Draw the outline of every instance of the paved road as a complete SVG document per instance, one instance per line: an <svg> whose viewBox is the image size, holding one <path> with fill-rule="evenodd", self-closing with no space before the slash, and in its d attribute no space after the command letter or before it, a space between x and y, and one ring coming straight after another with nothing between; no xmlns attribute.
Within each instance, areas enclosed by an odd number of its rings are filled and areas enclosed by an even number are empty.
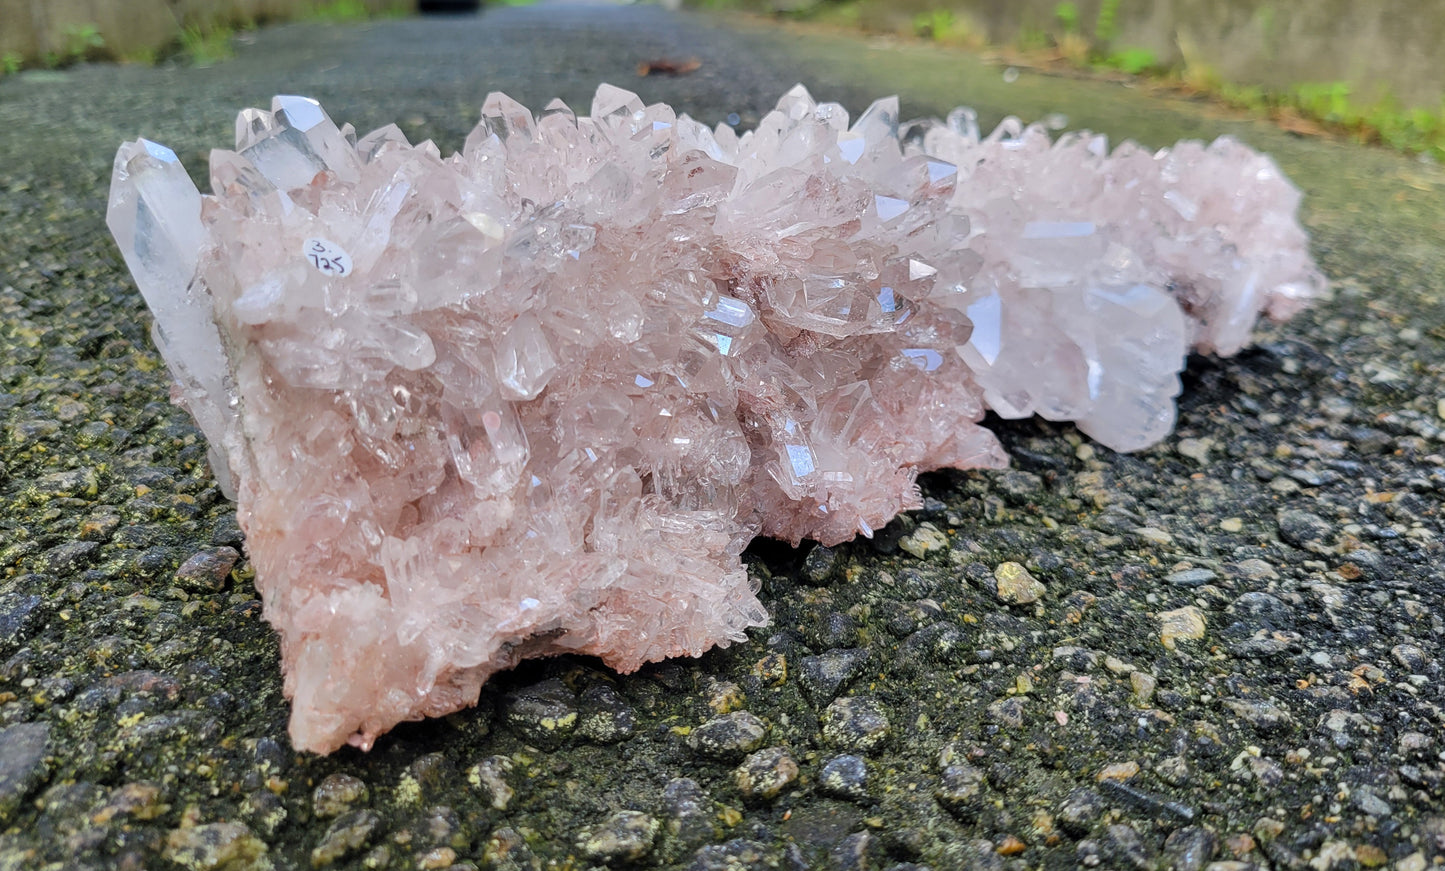
<svg viewBox="0 0 1445 871"><path fill-rule="evenodd" d="M697 18L649 6L539 4L464 18L280 27L244 36L234 59L207 69L94 67L0 79L0 811L0 868L469 867L622 865L635 849L641 864L700 868L1127 867L1423 868L1445 860L1441 656L1442 363L1445 359L1445 175L1438 167L1357 145L1300 138L1199 105L1112 84L1020 75L935 49ZM476 711L397 730L370 755L298 758L286 743L275 646L235 552L245 547L205 468L195 429L169 404L140 301L104 231L102 213L115 144L141 133L174 146L199 179L208 147L227 143L235 110L282 92L309 94L363 131L396 120L410 136L459 147L487 90L502 89L534 107L557 95L582 108L604 79L707 120L750 123L797 80L855 110L894 90L919 115L971 101L985 118L1049 116L1153 144L1228 131L1272 152L1304 188L1318 255L1339 289L1335 301L1262 337L1263 347L1232 361L1193 361L1176 438L1135 457L1095 449L1067 428L1028 423L1000 427L1019 465L1007 474L928 477L929 507L871 542L808 552L759 545L751 561L777 622L747 645L617 678L584 660L531 664L492 683ZM735 770L752 743L744 710L767 725L761 743L796 762L801 776L772 800L748 793L768 771ZM1037 610L1007 609L988 592L993 566L1021 561L1049 587ZM1195 607L1207 634L1165 650L1158 614ZM946 532L948 549L919 558L897 548L898 536L924 521ZM695 57L702 65L689 76L638 78L638 62ZM857 737L882 724L882 745Z"/></svg>

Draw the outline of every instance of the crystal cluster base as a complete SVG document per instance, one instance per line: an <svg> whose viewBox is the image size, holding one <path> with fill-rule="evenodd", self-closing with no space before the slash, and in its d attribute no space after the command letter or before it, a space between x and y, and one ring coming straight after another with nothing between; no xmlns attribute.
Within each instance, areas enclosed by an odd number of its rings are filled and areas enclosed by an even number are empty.
<svg viewBox="0 0 1445 871"><path fill-rule="evenodd" d="M593 654L619 670L732 642L768 619L738 556L754 535L834 543L868 533L918 503L915 475L934 468L1002 468L1007 457L980 421L985 412L1069 421L1116 450L1142 449L1170 431L1185 353L1239 351L1261 312L1282 319L1324 290L1294 215L1299 195L1270 160L1229 139L1153 152L1082 133L1054 140L1011 119L983 138L966 108L941 121L899 123L897 99L880 100L851 123L845 110L794 88L752 133L713 128L604 84L585 118L556 101L535 115L502 94L491 94L462 152L443 158L431 141L412 146L394 125L359 138L303 97L240 113L234 150L211 154L211 196L200 196L172 152L145 139L123 145L117 155L108 222L155 317L155 338L178 383L176 394L209 438L216 475L236 499L266 616L280 634L295 746L324 753L348 743L365 748L394 724L472 705L487 677L526 656Z"/></svg>

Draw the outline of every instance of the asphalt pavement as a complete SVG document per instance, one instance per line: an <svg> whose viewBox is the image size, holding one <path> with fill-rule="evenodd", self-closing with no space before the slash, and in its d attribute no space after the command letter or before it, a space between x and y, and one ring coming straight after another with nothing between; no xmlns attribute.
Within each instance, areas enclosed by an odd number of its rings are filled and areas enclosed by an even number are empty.
<svg viewBox="0 0 1445 871"><path fill-rule="evenodd" d="M95 65L0 78L0 868L812 868L1427 868L1445 864L1445 713L1441 691L1445 377L1445 170L1377 147L1292 134L1219 108L1130 85L1021 72L937 47L668 11L659 6L547 3L468 15L343 25L295 24L240 35L235 57L206 68ZM167 376L148 339L148 316L103 225L111 160L118 143L141 134L172 146L201 181L209 148L228 144L236 111L284 92L309 95L362 132L395 121L413 139L459 148L488 90L503 90L535 108L558 96L583 109L602 80L669 103L703 121L751 125L796 81L856 112L878 95L900 93L906 116L973 104L987 125L1009 113L1157 144L1230 132L1273 154L1306 193L1305 218L1336 296L1290 324L1263 328L1258 347L1230 360L1191 359L1177 434L1142 454L1116 455L1062 425L995 422L1016 463L1009 472L926 475L926 506L866 541L811 551L758 543L747 556L775 622L743 645L618 676L583 658L530 663L489 683L476 709L394 730L370 754L298 755L288 745L276 647L249 579L244 542L206 467L198 432L168 400ZM1044 585L1037 603L1002 602L999 578L1018 579L1013 563ZM694 60L691 74L639 76L639 64Z"/></svg>

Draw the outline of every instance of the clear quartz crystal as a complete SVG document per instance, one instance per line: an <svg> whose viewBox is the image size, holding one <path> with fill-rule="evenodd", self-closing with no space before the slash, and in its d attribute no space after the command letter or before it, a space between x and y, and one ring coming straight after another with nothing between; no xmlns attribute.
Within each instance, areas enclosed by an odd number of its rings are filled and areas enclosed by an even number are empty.
<svg viewBox="0 0 1445 871"><path fill-rule="evenodd" d="M196 280L197 263L208 234L201 220L201 196L173 151L154 142L142 139L121 146L116 156L106 221L154 318L152 335L179 387L179 397L209 440L212 464L223 491L234 497L236 487L224 453L235 416L228 364L213 317L212 301L205 285Z"/></svg>
<svg viewBox="0 0 1445 871"><path fill-rule="evenodd" d="M237 117L235 150L212 153L212 195L201 197L171 151L142 139L118 151L107 221L155 318L155 335L187 406L210 441L217 478L235 496L267 617L280 633L295 745L316 752L370 744L397 723L472 705L485 679L523 658L573 652L596 655L619 670L736 641L768 618L738 556L754 535L835 543L872 532L919 503L916 474L935 468L1002 468L1007 457L981 420L985 412L1066 420L1115 450L1143 449L1170 431L1185 353L1238 351L1261 313L1283 319L1325 290L1294 215L1299 195L1269 159L1229 139L1154 152L1080 133L1059 138L1011 118L986 137L967 108L940 120L900 123L898 100L880 99L857 118L794 87L750 133L706 126L606 84L582 118L557 100L537 114L502 94L489 95L462 153L444 159L430 141L413 146L394 125L360 137L306 97L283 97Z"/></svg>

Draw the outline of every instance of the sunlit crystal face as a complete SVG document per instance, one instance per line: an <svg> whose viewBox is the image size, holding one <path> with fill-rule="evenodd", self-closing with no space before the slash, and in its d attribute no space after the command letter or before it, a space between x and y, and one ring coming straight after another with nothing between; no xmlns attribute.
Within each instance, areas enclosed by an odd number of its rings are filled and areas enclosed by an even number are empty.
<svg viewBox="0 0 1445 871"><path fill-rule="evenodd" d="M118 152L108 221L156 320L155 335L238 509L268 618L280 633L296 745L323 753L347 742L364 747L397 722L468 706L488 676L528 656L588 652L621 669L742 639L767 618L738 557L753 535L837 542L872 531L918 502L915 475L935 467L998 468L1006 457L979 422L985 411L1069 420L1112 448L1143 448L1169 431L1185 350L1237 351L1261 310L1285 316L1323 288L1292 215L1298 196L1268 160L1227 139L1153 154L1082 135L1059 140L1011 121L982 139L971 111L900 126L897 99L879 100L850 125L847 111L796 88L742 137L604 84L584 117L555 100L538 116L501 93L489 96L462 152L444 159L430 141L413 146L394 125L361 137L335 125L315 100L288 96L237 117L235 150L212 155L213 195L202 200L171 151L141 139Z"/></svg>

